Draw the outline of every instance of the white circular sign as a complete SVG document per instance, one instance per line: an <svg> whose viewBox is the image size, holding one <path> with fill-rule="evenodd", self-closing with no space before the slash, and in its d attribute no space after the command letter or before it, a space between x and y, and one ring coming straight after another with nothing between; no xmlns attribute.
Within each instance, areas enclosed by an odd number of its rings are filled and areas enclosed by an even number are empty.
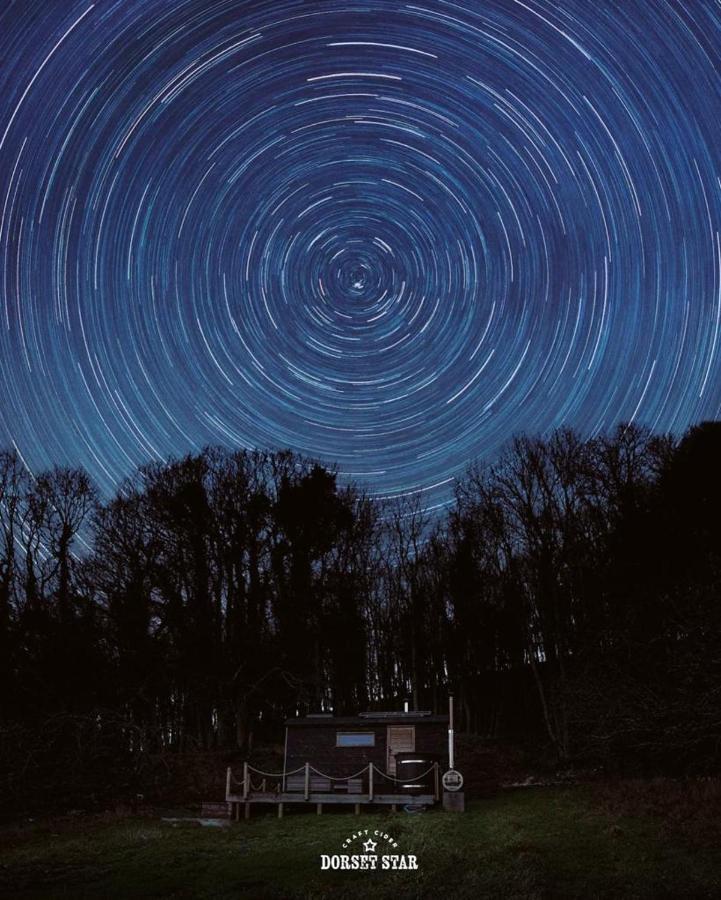
<svg viewBox="0 0 721 900"><path fill-rule="evenodd" d="M442 779L443 787L449 791L459 791L463 786L464 781L461 773L454 769L451 769L443 774Z"/></svg>

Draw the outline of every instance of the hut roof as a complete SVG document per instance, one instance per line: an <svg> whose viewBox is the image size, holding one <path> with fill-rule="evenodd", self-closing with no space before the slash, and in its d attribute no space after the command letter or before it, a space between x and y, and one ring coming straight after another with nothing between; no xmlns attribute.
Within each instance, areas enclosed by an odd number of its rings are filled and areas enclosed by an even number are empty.
<svg viewBox="0 0 721 900"><path fill-rule="evenodd" d="M401 711L377 712L367 712L354 716L341 716L337 717L331 714L312 714L307 716L288 718L285 723L288 726L365 726L391 724L420 724L424 723L447 724L449 720L447 715L436 715L428 711L417 710L406 712Z"/></svg>

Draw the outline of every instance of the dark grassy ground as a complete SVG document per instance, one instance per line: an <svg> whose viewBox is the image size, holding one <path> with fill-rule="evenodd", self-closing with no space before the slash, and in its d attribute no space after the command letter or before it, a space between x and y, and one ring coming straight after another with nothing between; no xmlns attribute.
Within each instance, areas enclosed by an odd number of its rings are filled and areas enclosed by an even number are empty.
<svg viewBox="0 0 721 900"><path fill-rule="evenodd" d="M666 826L662 815L611 807L586 788L536 788L507 793L471 804L464 815L435 811L417 815L373 813L356 817L343 810L319 817L307 812L292 812L280 821L266 814L226 829L166 825L155 818L80 818L31 824L0 833L0 896L23 900L29 898L262 898L348 897L353 898L544 898L561 897L654 898L721 897L721 851L710 842L696 842ZM382 828L399 842L398 852L418 856L419 872L321 872L320 853L342 853L341 844L354 830Z"/></svg>

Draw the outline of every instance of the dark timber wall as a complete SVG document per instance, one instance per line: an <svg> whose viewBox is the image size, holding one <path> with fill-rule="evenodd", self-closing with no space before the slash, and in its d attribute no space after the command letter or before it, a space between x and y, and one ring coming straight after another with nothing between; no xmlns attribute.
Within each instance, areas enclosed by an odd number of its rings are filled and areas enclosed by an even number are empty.
<svg viewBox="0 0 721 900"><path fill-rule="evenodd" d="M447 717L429 716L424 719L372 720L359 717L315 720L293 719L287 721L286 771L298 769L307 762L322 772L335 776L349 776L364 768L371 762L382 771L386 772L387 726L413 726L415 730L415 751L442 755L441 765L447 768ZM375 736L375 747L336 747L336 732L372 732Z"/></svg>

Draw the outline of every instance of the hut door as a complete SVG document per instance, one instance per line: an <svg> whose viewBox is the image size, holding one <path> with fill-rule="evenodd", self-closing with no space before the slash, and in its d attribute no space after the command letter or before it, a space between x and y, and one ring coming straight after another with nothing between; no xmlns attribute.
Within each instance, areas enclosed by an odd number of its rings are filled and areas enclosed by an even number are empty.
<svg viewBox="0 0 721 900"><path fill-rule="evenodd" d="M415 751L415 730L414 726L388 726L387 731L387 773L394 776L396 775L396 765L395 754L399 752L411 752Z"/></svg>

